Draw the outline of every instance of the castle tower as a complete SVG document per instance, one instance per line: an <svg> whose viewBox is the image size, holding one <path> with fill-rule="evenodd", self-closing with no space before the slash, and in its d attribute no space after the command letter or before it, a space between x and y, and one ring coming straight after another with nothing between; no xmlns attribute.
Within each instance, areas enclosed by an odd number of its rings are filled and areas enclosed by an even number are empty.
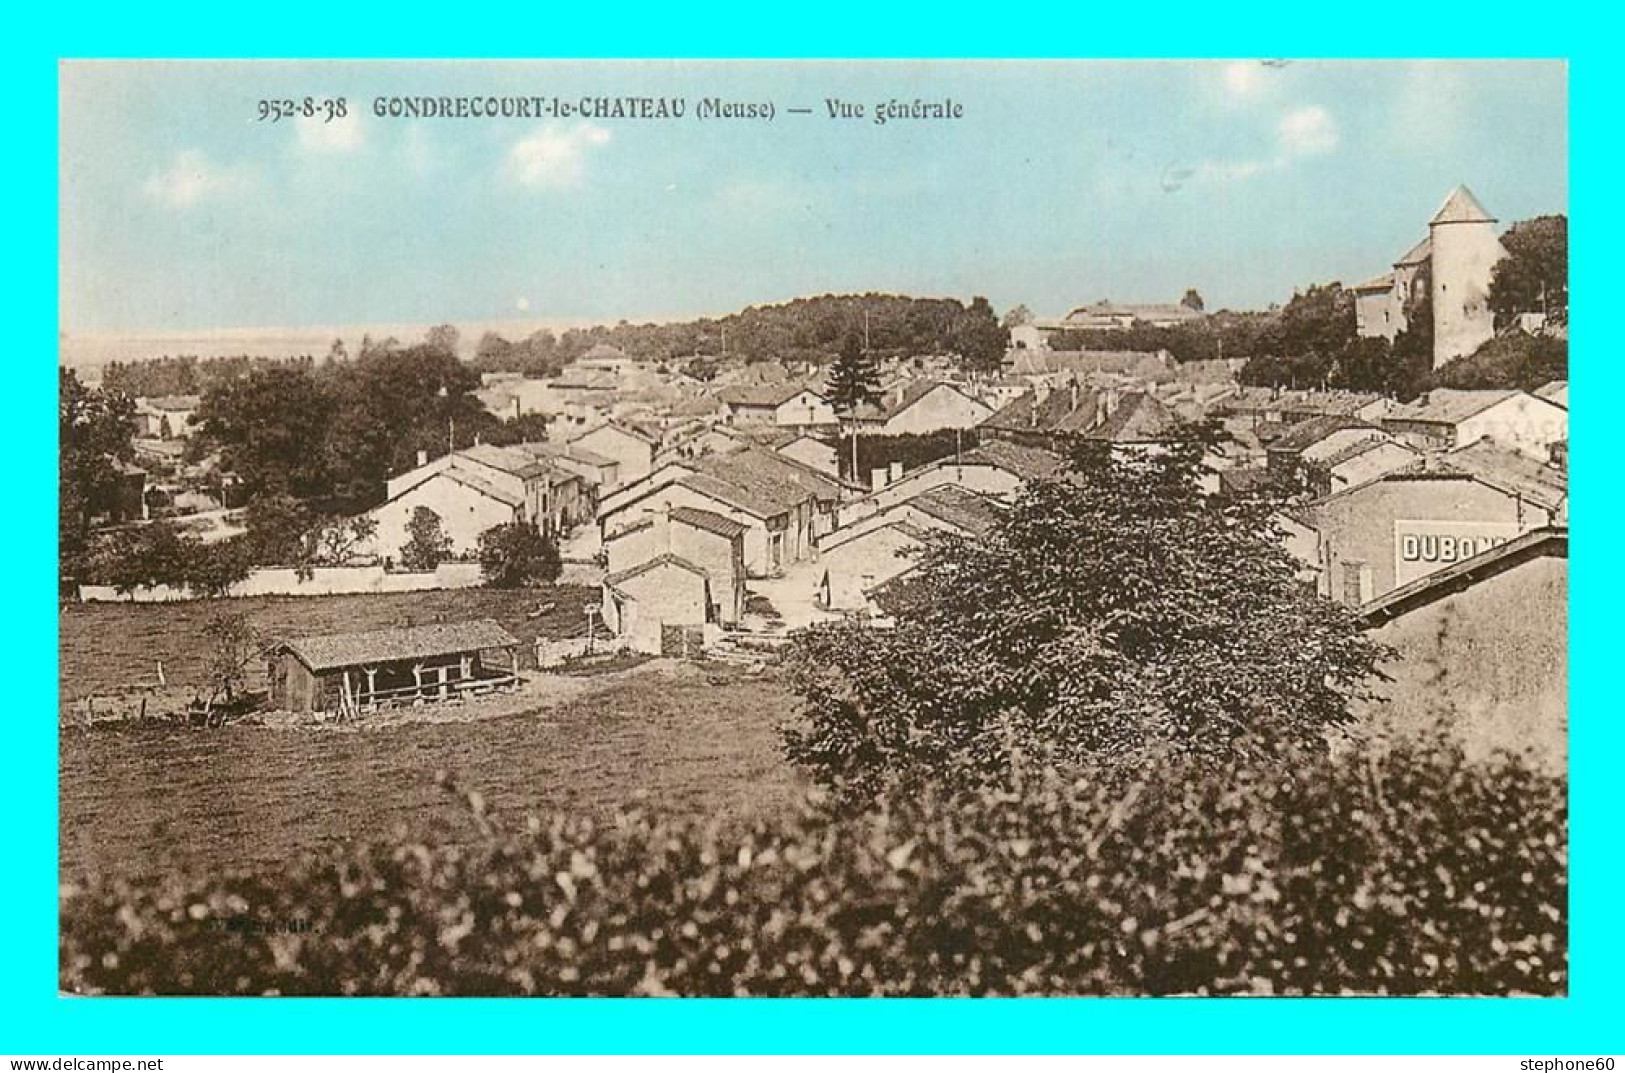
<svg viewBox="0 0 1625 1073"><path fill-rule="evenodd" d="M1488 291L1493 267L1506 253L1495 232L1495 218L1491 217L1464 185L1456 188L1430 222L1431 270L1431 295L1434 323L1433 367L1473 352L1494 335L1493 315L1488 305Z"/></svg>

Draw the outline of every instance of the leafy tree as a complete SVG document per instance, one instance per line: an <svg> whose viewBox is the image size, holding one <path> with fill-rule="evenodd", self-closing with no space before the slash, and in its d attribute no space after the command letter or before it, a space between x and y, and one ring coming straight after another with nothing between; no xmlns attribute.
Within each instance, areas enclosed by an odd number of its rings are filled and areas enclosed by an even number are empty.
<svg viewBox="0 0 1625 1073"><path fill-rule="evenodd" d="M702 382L708 382L716 378L719 371L719 365L716 360L697 356L682 364L682 372L686 375Z"/></svg>
<svg viewBox="0 0 1625 1073"><path fill-rule="evenodd" d="M456 356L460 339L460 331L454 326L447 323L430 328L427 332L425 338L425 345L429 350L444 354Z"/></svg>
<svg viewBox="0 0 1625 1073"><path fill-rule="evenodd" d="M117 507L125 479L121 467L133 460L132 425L135 404L128 396L114 392L86 389L72 370L59 370L59 554L70 568L86 553L92 518Z"/></svg>
<svg viewBox="0 0 1625 1073"><path fill-rule="evenodd" d="M817 779L862 800L895 780L955 772L970 782L1010 779L1023 756L1063 765L1088 761L1130 766L1153 753L1168 752L1218 767L1244 760L1267 761L1297 747L1325 749L1328 732L1350 720L1349 705L1386 651L1365 636L1352 612L1318 596L1298 580L1299 565L1284 548L1270 497L1211 496L1199 490L1205 437L1193 434L1160 453L1115 454L1106 445L1080 445L1064 478L1029 484L1013 508L983 537L937 536L910 577L892 630L847 623L804 630L790 646L790 665L805 719L785 734L788 755Z"/></svg>
<svg viewBox="0 0 1625 1073"><path fill-rule="evenodd" d="M414 511L407 525L408 541L401 549L401 563L409 571L432 571L451 554L452 542L444 531L441 518L435 511L425 506L419 506Z"/></svg>
<svg viewBox="0 0 1625 1073"><path fill-rule="evenodd" d="M1568 342L1565 338L1542 335L1533 336L1520 332L1511 332L1488 340L1473 354L1450 361L1433 371L1431 382L1436 386L1467 389L1515 389L1531 391L1552 380L1568 379Z"/></svg>
<svg viewBox="0 0 1625 1073"><path fill-rule="evenodd" d="M348 518L335 518L320 527L315 534L316 558L325 563L339 565L346 563L352 558L376 536L378 525L376 518L367 513Z"/></svg>
<svg viewBox="0 0 1625 1073"><path fill-rule="evenodd" d="M850 414L865 403L878 404L881 394L876 363L862 350L856 335L848 335L842 344L840 354L829 370L826 394L837 414Z"/></svg>
<svg viewBox="0 0 1625 1073"><path fill-rule="evenodd" d="M1009 329L1000 325L986 297L976 297L957 321L950 334L950 343L953 350L959 354L964 368L975 373L991 373L999 369L1009 345Z"/></svg>
<svg viewBox="0 0 1625 1073"><path fill-rule="evenodd" d="M1001 324L1006 330L1031 324L1034 319L1032 312L1025 304L1019 304L1006 312Z"/></svg>
<svg viewBox="0 0 1625 1073"><path fill-rule="evenodd" d="M216 386L205 393L196 415L201 437L220 450L224 467L242 478L247 495L288 494L304 498L325 494L330 488L329 466L322 447L333 410L332 400L310 368L285 366L256 370L243 379Z"/></svg>
<svg viewBox="0 0 1625 1073"><path fill-rule="evenodd" d="M1496 264L1491 277L1488 302L1495 314L1497 326L1505 326L1521 313L1546 313L1555 323L1566 323L1568 308L1568 241L1566 215L1549 215L1518 222L1501 238L1508 255Z"/></svg>
<svg viewBox="0 0 1625 1073"><path fill-rule="evenodd" d="M250 500L244 513L247 540L255 560L262 565L306 565L311 557L313 537L319 521L318 516L305 501L284 493L257 496Z"/></svg>
<svg viewBox="0 0 1625 1073"><path fill-rule="evenodd" d="M1180 301L1180 305L1185 308L1197 312L1202 312L1205 308L1204 300L1196 288L1192 287L1187 289Z"/></svg>
<svg viewBox="0 0 1625 1073"><path fill-rule="evenodd" d="M535 525L520 521L491 527L480 535L478 553L485 584L495 588L517 588L556 581L563 569L557 545L552 538L543 535Z"/></svg>
<svg viewBox="0 0 1625 1073"><path fill-rule="evenodd" d="M475 362L482 367L488 364L493 367L489 371L497 371L514 349L514 344L498 333L488 330L481 337L475 349Z"/></svg>
<svg viewBox="0 0 1625 1073"><path fill-rule="evenodd" d="M210 543L188 541L188 554L183 580L194 596L219 597L227 595L231 587L241 582L251 573L254 564L251 546L245 537L234 537L227 540Z"/></svg>
<svg viewBox="0 0 1625 1073"><path fill-rule="evenodd" d="M211 613L204 625L204 633L209 642L204 671L204 685L207 691L205 713L211 712L216 701L223 700L228 709L247 685L249 667L257 661L261 647L258 637L246 615L220 608Z"/></svg>

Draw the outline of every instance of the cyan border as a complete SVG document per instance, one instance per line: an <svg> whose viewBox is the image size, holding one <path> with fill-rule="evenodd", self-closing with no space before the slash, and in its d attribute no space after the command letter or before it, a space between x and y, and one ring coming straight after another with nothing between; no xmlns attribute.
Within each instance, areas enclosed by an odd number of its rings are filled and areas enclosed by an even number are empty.
<svg viewBox="0 0 1625 1073"><path fill-rule="evenodd" d="M1 101L13 151L9 161L13 370L11 517L3 530L13 611L0 628L14 657L5 802L13 834L0 896L6 920L3 1049L15 1053L686 1051L1316 1052L1321 1051L1576 1053L1618 1046L1621 876L1619 730L1612 704L1612 614L1618 605L1616 528L1625 512L1606 490L1625 459L1625 437L1608 435L1608 400L1624 398L1612 327L1619 307L1620 208L1614 163L1621 89L1611 23L1578 23L1567 4L1350 8L1346 6L1173 4L895 8L882 12L847 3L803 7L663 5L465 7L398 4L367 12L348 5L73 5L40 14L14 13ZM81 1000L56 997L56 829L55 668L55 427L50 422L56 323L56 67L59 57L427 57L431 56L962 57L1109 56L1529 56L1569 58L1575 380L1571 610L1572 996L1562 1000L683 1000Z"/></svg>

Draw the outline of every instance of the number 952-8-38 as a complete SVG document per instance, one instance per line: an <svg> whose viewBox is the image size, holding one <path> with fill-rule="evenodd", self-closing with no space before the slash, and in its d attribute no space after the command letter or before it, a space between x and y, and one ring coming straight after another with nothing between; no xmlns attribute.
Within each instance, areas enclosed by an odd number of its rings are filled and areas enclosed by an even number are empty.
<svg viewBox="0 0 1625 1073"><path fill-rule="evenodd" d="M344 97L332 98L307 98L261 99L257 102L257 121L277 122L282 120L300 118L317 119L327 123L347 116L347 101Z"/></svg>

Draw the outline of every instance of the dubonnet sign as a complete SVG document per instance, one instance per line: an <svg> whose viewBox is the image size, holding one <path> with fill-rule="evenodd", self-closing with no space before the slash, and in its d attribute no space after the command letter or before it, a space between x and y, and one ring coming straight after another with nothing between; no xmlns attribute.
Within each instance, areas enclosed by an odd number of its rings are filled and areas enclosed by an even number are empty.
<svg viewBox="0 0 1625 1073"><path fill-rule="evenodd" d="M1397 587L1482 553L1517 536L1520 531L1518 524L1509 522L1425 521L1399 519L1394 524L1395 560L1395 583Z"/></svg>

